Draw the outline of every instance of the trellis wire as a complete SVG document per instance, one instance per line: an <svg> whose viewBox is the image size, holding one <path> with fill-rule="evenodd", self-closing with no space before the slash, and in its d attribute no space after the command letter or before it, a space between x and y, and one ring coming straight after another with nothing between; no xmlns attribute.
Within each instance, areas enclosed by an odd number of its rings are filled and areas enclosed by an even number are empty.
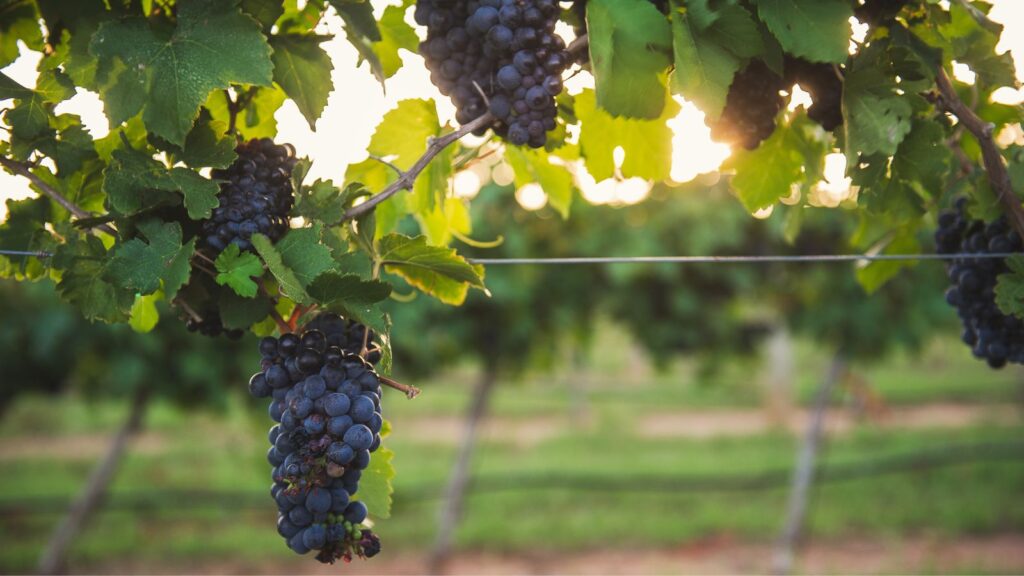
<svg viewBox="0 0 1024 576"><path fill-rule="evenodd" d="M662 263L685 264L730 263L797 263L879 261L940 261L962 259L1003 259L1020 253L956 253L954 254L829 254L807 255L741 255L711 256L707 255L691 256L558 257L540 258L473 258L467 259L471 264L490 265L573 265ZM0 250L0 255L48 258L53 256L51 252L39 251Z"/></svg>

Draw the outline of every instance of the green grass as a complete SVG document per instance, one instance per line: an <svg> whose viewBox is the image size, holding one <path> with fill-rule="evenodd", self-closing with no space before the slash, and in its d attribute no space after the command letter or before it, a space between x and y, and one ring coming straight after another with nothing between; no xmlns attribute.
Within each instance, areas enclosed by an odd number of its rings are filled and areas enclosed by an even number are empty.
<svg viewBox="0 0 1024 576"><path fill-rule="evenodd" d="M564 424L538 444L525 444L510 437L481 443L473 466L483 488L505 478L581 475L620 480L626 489L602 491L571 488L489 490L470 495L458 537L459 547L499 551L589 549L616 547L668 546L717 534L766 541L777 533L787 497L784 487L744 492L648 490L630 478L753 474L790 467L797 441L785 434L699 440L638 438L634 426L646 411L758 405L760 398L756 363L737 363L698 385L693 366L682 363L662 374L608 357L590 369L587 398L595 418L589 426L566 424L573 398L560 375L499 388L491 412L514 421L545 414ZM155 401L147 416L147 440L128 454L114 482L112 504L101 512L76 544L73 561L83 566L137 562L141 565L185 565L234 559L255 562L292 558L273 530L274 510L270 498L265 433L268 424L264 403L246 400L240 391L221 412L186 410ZM1024 530L1024 458L1006 462L980 462L824 484L815 489L808 528L814 537L935 535L948 537ZM0 442L11 444L42 438L92 443L91 450L58 458L47 455L1 460L0 493L6 502L28 497L51 497L50 512L30 514L23 510L0 517L0 572L30 571L63 505L79 490L103 444L103 434L114 430L125 417L124 407L113 401L89 402L70 394L62 399L23 397L0 422ZM423 384L425 394L411 403L389 392L387 409L399 431L388 442L398 455L394 516L377 527L390 550L421 550L432 542L439 495L455 453L455 447L428 436L401 434L401 423L428 416L459 416L466 405L471 375L463 371ZM960 353L961 345L940 341L919 359L899 358L863 371L888 403L899 404L951 401L997 404L1019 397L1019 371L992 372ZM1022 441L1023 422L1008 426L989 425L963 429L901 431L865 428L828 442L824 466L966 444ZM808 397L828 359L802 344L798 349L799 394ZM199 508L169 499L196 488L249 495L240 505L223 501ZM120 506L126 496L142 493L162 498L155 509L136 509Z"/></svg>

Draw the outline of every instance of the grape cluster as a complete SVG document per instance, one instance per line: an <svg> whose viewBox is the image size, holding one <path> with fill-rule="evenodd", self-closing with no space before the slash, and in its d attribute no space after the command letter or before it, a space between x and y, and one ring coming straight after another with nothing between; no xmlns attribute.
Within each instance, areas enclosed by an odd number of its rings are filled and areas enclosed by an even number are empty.
<svg viewBox="0 0 1024 576"><path fill-rule="evenodd" d="M809 92L813 102L807 111L808 117L816 122L828 131L832 131L843 124L842 108L843 80L832 64L810 62L803 59L790 57L786 59L785 70L788 84L796 83Z"/></svg>
<svg viewBox="0 0 1024 576"><path fill-rule="evenodd" d="M317 559L323 563L375 556L380 550L380 539L363 524L369 514L365 504L351 498L358 492L362 471L369 466L371 455L381 445L381 380L366 360L331 342L349 342L350 326L342 321L346 333L339 333L336 315L324 320L317 318L310 324L328 328L328 332L306 326L301 335L286 333L278 339L266 337L259 344L263 370L250 379L248 391L257 398L272 398L269 408L270 417L277 423L269 431L270 448L267 457L273 469L271 494L279 508L277 530L293 551L301 555L317 549Z"/></svg>
<svg viewBox="0 0 1024 576"><path fill-rule="evenodd" d="M946 292L946 302L955 307L964 327L962 339L979 359L985 359L992 368L1000 368L1008 362L1024 364L1024 320L1003 314L995 302L994 291L998 276L1009 270L1004 259L988 258L958 258L947 263L947 272L952 285ZM963 253L983 254L1020 252L1024 246L1019 236L1002 216L988 225L979 220L971 221L964 212L965 200L959 200L955 210L941 213L935 237L938 252L946 254Z"/></svg>
<svg viewBox="0 0 1024 576"><path fill-rule="evenodd" d="M275 241L284 235L289 227L288 216L294 202L291 174L296 162L294 148L289 145L276 145L267 137L240 144L236 149L238 157L227 169L216 169L211 172L213 179L222 180L218 197L220 203L209 219L202 221L203 244L218 253L231 244L235 244L242 250L252 250L251 235L260 233Z"/></svg>
<svg viewBox="0 0 1024 576"><path fill-rule="evenodd" d="M753 150L773 133L776 123L776 117L786 102L780 92L785 86L784 80L760 60L753 60L741 71L737 73L730 87L725 107L720 118L711 127L711 134L715 140L734 145L740 145L749 150Z"/></svg>
<svg viewBox="0 0 1024 576"><path fill-rule="evenodd" d="M374 346L375 334L363 324L343 318L337 314L321 313L306 325L306 330L318 330L326 334L328 347L336 347L350 354L361 354L365 342L368 348L365 357L370 363L375 365L380 361L381 351L379 347Z"/></svg>
<svg viewBox="0 0 1024 576"><path fill-rule="evenodd" d="M556 127L557 107L555 98L563 90L562 75L571 62L564 40L553 32L561 10L556 0L418 0L415 11L416 23L427 27L427 38L420 45L420 53L424 56L432 81L444 95L450 96L457 109L456 120L464 125L489 111L496 119L494 131L512 144L540 148L546 143L547 133Z"/></svg>

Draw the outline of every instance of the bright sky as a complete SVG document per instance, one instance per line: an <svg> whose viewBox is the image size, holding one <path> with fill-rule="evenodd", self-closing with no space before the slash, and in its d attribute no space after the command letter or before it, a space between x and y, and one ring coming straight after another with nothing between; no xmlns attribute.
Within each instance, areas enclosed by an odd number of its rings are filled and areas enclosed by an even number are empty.
<svg viewBox="0 0 1024 576"><path fill-rule="evenodd" d="M441 96L429 81L429 76L418 55L403 51L405 65L397 75L388 81L386 95L365 65L356 68L357 53L344 38L339 19L335 17L323 23L321 32L334 34L334 39L322 45L334 61L333 79L335 88L314 133L292 103L288 101L277 114L280 141L294 144L299 154L313 158L312 176L343 181L346 166L366 158L366 149L373 131L385 113L401 100L411 98L435 98L442 121L453 119L454 110L448 99ZM675 134L672 179L682 182L716 169L729 153L728 147L712 142L701 112L688 102L683 102L682 113L669 123ZM1024 79L1024 0L990 0L995 4L990 16L1006 26L999 49L1012 51L1020 78ZM577 169L577 181L588 200L599 203L614 202L629 203L644 199L650 187L641 181L595 182L583 169ZM58 111L81 115L86 128L96 137L106 135L108 128L101 101L94 93L80 91L77 95L59 106ZM34 86L35 70L40 54L24 51L22 57L2 71L24 85ZM0 219L7 212L2 203L6 198L21 198L32 194L24 180L0 171ZM543 206L547 199L539 187L530 187L517 195L523 205L533 209ZM470 197L480 185L480 178L463 177L456 179L456 193ZM842 158L829 163L833 167L825 193L842 184ZM590 75L580 74L569 85L569 90L575 92L593 83ZM497 164L491 176L500 181L508 177L508 166ZM1016 94L1001 94L1005 99L1024 100L1024 91L1018 90ZM375 2L380 11L385 2Z"/></svg>

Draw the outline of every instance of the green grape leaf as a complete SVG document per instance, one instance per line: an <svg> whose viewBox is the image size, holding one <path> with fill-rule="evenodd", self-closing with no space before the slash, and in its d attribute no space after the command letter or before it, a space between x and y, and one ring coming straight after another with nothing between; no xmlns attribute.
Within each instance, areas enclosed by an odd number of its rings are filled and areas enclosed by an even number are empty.
<svg viewBox="0 0 1024 576"><path fill-rule="evenodd" d="M584 90L576 99L575 111L581 123L580 136L580 146L588 171L598 181L613 177L615 173L615 148L620 147L626 152L620 172L626 177L638 177L653 180L663 180L669 177L672 161L672 132L665 122L679 113L680 106L672 99L663 108L661 117L652 121L624 118L615 118L597 106L594 91Z"/></svg>
<svg viewBox="0 0 1024 576"><path fill-rule="evenodd" d="M245 139L269 137L273 138L277 133L277 126L275 114L288 97L278 85L267 88L250 87L254 94L243 112L236 119L236 131ZM227 125L230 120L230 115L227 104L227 97L223 91L213 91L203 106L210 112L214 119Z"/></svg>
<svg viewBox="0 0 1024 576"><path fill-rule="evenodd" d="M219 202L217 198L219 187L216 182L203 177L195 171L181 167L168 169L146 154L133 149L113 151L111 163L105 171L103 189L109 198L112 207L123 214L132 214L168 201L168 191L181 194L190 218L197 220L209 217Z"/></svg>
<svg viewBox="0 0 1024 576"><path fill-rule="evenodd" d="M329 248L321 242L323 225L316 223L309 227L290 230L275 246L281 255L283 261L293 272L303 287L307 287L320 275L334 266L334 262Z"/></svg>
<svg viewBox="0 0 1024 576"><path fill-rule="evenodd" d="M151 332L157 324L160 316L155 303L162 299L162 295L159 291L155 293L147 295L137 295L130 311L129 324L132 329L136 332L145 334Z"/></svg>
<svg viewBox="0 0 1024 576"><path fill-rule="evenodd" d="M355 192L363 188L358 184L353 184L346 188L344 192L340 191L331 180L318 180L309 186L302 186L297 196L296 203L293 214L311 221L316 220L328 223L334 223L340 221Z"/></svg>
<svg viewBox="0 0 1024 576"><path fill-rule="evenodd" d="M788 125L779 125L771 136L752 151L737 151L726 163L724 168L736 171L731 181L731 186L749 212L755 212L773 205L781 198L788 196L791 192L792 186L800 180L804 160L799 137Z"/></svg>
<svg viewBox="0 0 1024 576"><path fill-rule="evenodd" d="M315 124L326 105L333 86L331 74L333 69L332 60L319 45L330 38L326 36L288 34L271 36L270 44L273 49L274 79L295 103L307 121L311 130L315 130Z"/></svg>
<svg viewBox="0 0 1024 576"><path fill-rule="evenodd" d="M222 289L218 301L218 309L222 322L226 328L246 330L267 317L272 307L272 302L266 297L261 295L253 298L246 298L238 295L232 291Z"/></svg>
<svg viewBox="0 0 1024 576"><path fill-rule="evenodd" d="M271 50L256 21L239 10L236 0L180 0L176 7L177 24L171 31L150 23L143 17L131 17L103 23L91 39L90 52L100 60L97 72L108 115L113 125L118 125L143 109L143 118L149 130L175 144L183 144L201 106L212 90L227 88L232 82L268 86L273 81Z"/></svg>
<svg viewBox="0 0 1024 576"><path fill-rule="evenodd" d="M318 303L329 309L337 307L349 308L354 307L364 307L385 300L392 293L390 284L377 280L366 280L355 274L345 274L329 271L317 277L308 287L308 292Z"/></svg>
<svg viewBox="0 0 1024 576"><path fill-rule="evenodd" d="M276 21L281 17L284 12L283 0L241 0L241 7L242 11L251 16L259 22L265 30L270 30Z"/></svg>
<svg viewBox="0 0 1024 576"><path fill-rule="evenodd" d="M696 104L706 115L709 120L714 121L719 117L725 106L729 88L735 74L741 67L743 58L730 51L731 44L721 44L716 37L696 31L689 13L681 9L680 0L673 0L673 7L679 11L673 15L672 27L674 44L675 70L672 75L672 89ZM736 41L737 45L750 45L751 37L742 41ZM760 34L755 28L757 35L756 44L761 45ZM743 8L735 7L742 12Z"/></svg>
<svg viewBox="0 0 1024 576"><path fill-rule="evenodd" d="M312 300L293 271L288 268L281 256L270 239L261 234L254 234L251 239L253 245L273 275L277 280L282 292L297 303L306 305L311 304Z"/></svg>
<svg viewBox="0 0 1024 576"><path fill-rule="evenodd" d="M265 236L258 234L253 236L252 243L273 275L278 281L283 292L292 299L301 304L311 304L312 300L306 289L316 277L335 266L329 247L320 242L322 224L315 224L311 227L292 230L275 245Z"/></svg>
<svg viewBox="0 0 1024 576"><path fill-rule="evenodd" d="M851 29L849 19L854 15L850 3L844 0L756 0L758 13L761 19L787 52L814 62L824 62L841 63L847 59Z"/></svg>
<svg viewBox="0 0 1024 576"><path fill-rule="evenodd" d="M55 244L54 239L46 229L46 223L52 221L54 205L46 196L16 200L10 199L6 201L7 214L5 220L0 225L0 246L6 249L31 252L48 250ZM16 271L24 273L34 258L26 256L3 256L2 258L16 264L14 267Z"/></svg>
<svg viewBox="0 0 1024 576"><path fill-rule="evenodd" d="M43 50L43 42L42 31L39 24L39 19L34 2L26 0L0 0L0 69L15 61L20 53L18 42L23 41L29 49L39 51Z"/></svg>
<svg viewBox="0 0 1024 576"><path fill-rule="evenodd" d="M942 126L934 120L915 119L909 132L900 144L892 159L891 170L892 177L903 181L924 197L936 197L945 186L947 176L952 166L952 153L946 143L946 135Z"/></svg>
<svg viewBox="0 0 1024 576"><path fill-rule="evenodd" d="M404 49L414 53L418 51L419 39L415 31L405 20L406 5L396 6L392 5L386 8L378 24L382 40L373 43L373 49L379 60L382 74L385 79L390 78L402 68L402 60L398 50Z"/></svg>
<svg viewBox="0 0 1024 576"><path fill-rule="evenodd" d="M949 15L949 20L937 28L945 39L949 58L968 65L978 76L978 81L987 86L1017 86L1014 63L1011 52L1006 50L1000 53L997 49L1003 27L998 25L992 30L985 28L962 6L957 3L951 3Z"/></svg>
<svg viewBox="0 0 1024 576"><path fill-rule="evenodd" d="M413 286L447 304L460 305L465 299L470 286L486 291L483 280L483 266L472 265L452 249L427 245L425 236L411 237L398 234L389 234L380 239L378 245L378 262L389 272L396 274Z"/></svg>
<svg viewBox="0 0 1024 576"><path fill-rule="evenodd" d="M387 448L382 446L374 454L368 467L363 472L360 481L358 493L353 495L353 499L363 502L374 517L382 519L390 518L393 492L392 482L396 474L393 463L394 452Z"/></svg>
<svg viewBox="0 0 1024 576"><path fill-rule="evenodd" d="M553 165L550 161L550 157L544 150L534 150L517 147L507 147L505 157L514 170L516 187L521 187L530 183L535 183L541 186L546 194L551 205L564 218L568 218L573 196L573 183L572 176L564 166ZM630 122L620 118L619 122Z"/></svg>
<svg viewBox="0 0 1024 576"><path fill-rule="evenodd" d="M106 251L100 239L94 236L89 236L82 242L63 245L58 251L57 260L64 265L64 272L56 288L63 299L77 306L85 318L111 323L128 321L130 308L134 303L134 292L119 287L106 280Z"/></svg>
<svg viewBox="0 0 1024 576"><path fill-rule="evenodd" d="M997 280L997 284L995 288L995 300L998 307L1004 314L1014 316L1024 320L1024 256L1015 255L1007 258L1006 261L1009 271L1000 275Z"/></svg>
<svg viewBox="0 0 1024 576"><path fill-rule="evenodd" d="M331 0L331 3L342 17L347 38L360 55L359 64L365 61L369 63L372 73L382 85L386 78L382 62L375 49L375 43L382 41L382 36L373 12L373 6L368 2L352 2L341 0Z"/></svg>
<svg viewBox="0 0 1024 576"><path fill-rule="evenodd" d="M856 270L856 280L868 294L872 294L894 277L903 269L916 265L916 261L910 260L902 261L889 260L885 261L873 261L861 263ZM906 228L901 230L881 246L877 246L868 251L869 253L898 254L918 254L922 250L913 228Z"/></svg>
<svg viewBox="0 0 1024 576"><path fill-rule="evenodd" d="M427 149L430 139L439 136L441 129L434 100L408 99L399 102L395 108L386 113L372 137L368 149L369 154L383 158L393 158L392 162L400 169L407 170L420 158Z"/></svg>
<svg viewBox="0 0 1024 576"><path fill-rule="evenodd" d="M593 68L598 104L614 116L654 119L661 116L666 102L665 78L667 69L672 63L672 31L668 20L648 0L590 0L587 5L587 18L590 56Z"/></svg>
<svg viewBox="0 0 1024 576"><path fill-rule="evenodd" d="M854 66L848 73L844 83L843 112L847 150L867 155L879 153L889 156L895 154L900 143L911 129L911 116L913 111L910 101L905 96L895 93L896 86L895 81L878 68L871 66Z"/></svg>
<svg viewBox="0 0 1024 576"><path fill-rule="evenodd" d="M139 224L138 228L145 240L136 237L119 245L113 251L113 256L108 266L109 280L120 286L145 294L153 293L160 288L163 280L166 296L172 300L177 292L188 280L191 270L189 261L194 252L195 240L182 244L182 228L177 222L165 223L156 220L148 220Z"/></svg>
<svg viewBox="0 0 1024 576"><path fill-rule="evenodd" d="M186 138L184 148L181 153L181 160L191 167L196 168L202 167L227 168L237 157L235 150L235 138L227 133L227 124L221 121L212 119L207 111L203 111L199 119Z"/></svg>
<svg viewBox="0 0 1024 576"><path fill-rule="evenodd" d="M218 274L215 280L219 285L227 285L237 294L246 298L252 298L258 293L258 286L254 279L259 279L263 274L263 265L259 258L251 252L241 252L238 246L230 243L218 256L215 262L215 266Z"/></svg>

